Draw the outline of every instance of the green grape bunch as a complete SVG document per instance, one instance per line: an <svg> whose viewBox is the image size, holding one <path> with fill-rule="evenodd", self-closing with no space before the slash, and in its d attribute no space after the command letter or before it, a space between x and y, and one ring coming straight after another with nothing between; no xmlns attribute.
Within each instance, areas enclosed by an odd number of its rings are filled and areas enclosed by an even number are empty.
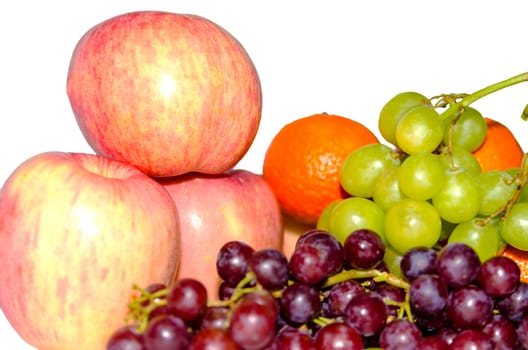
<svg viewBox="0 0 528 350"><path fill-rule="evenodd" d="M487 123L481 112L470 105L475 101L502 89L528 80L528 73L523 73L469 94L442 94L429 98L418 92L408 91L395 94L381 109L378 120L379 132L386 142L361 147L350 154L344 161L340 170L340 180L342 187L351 197L331 203L320 216L317 227L329 231L341 240L354 230L365 228L375 231L381 236L392 255L400 256L410 249L420 246L439 249L449 242L459 242L468 244L475 250L482 261L499 254L509 245L522 250L528 251L528 187L524 186L528 178L528 161L526 155L518 168L483 171L478 161L473 154L485 141L487 133ZM523 112L523 119L526 114L527 106Z"/></svg>

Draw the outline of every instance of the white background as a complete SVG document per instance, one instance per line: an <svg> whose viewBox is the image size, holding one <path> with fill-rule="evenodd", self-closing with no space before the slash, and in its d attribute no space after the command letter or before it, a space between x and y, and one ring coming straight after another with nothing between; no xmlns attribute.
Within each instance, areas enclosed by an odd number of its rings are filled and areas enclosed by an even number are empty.
<svg viewBox="0 0 528 350"><path fill-rule="evenodd" d="M263 116L258 134L250 150L237 167L260 173L266 147L282 126L294 119L321 112L343 115L362 122L377 134L377 116L383 104L396 93L413 90L430 97L441 93L470 92L528 70L528 56L526 16L528 6L521 1L348 1L212 1L97 0L78 2L32 0L28 1L7 1L0 5L0 185L23 160L43 151L61 151L92 152L85 142L75 122L65 91L66 77L71 52L79 39L90 27L112 16L135 10L160 10L201 15L223 26L243 44L254 61L260 75L264 98ZM497 119L514 129L524 149L528 151L528 125L518 117L528 102L528 82L506 89L473 104L486 116ZM0 312L0 348L33 349L21 341Z"/></svg>

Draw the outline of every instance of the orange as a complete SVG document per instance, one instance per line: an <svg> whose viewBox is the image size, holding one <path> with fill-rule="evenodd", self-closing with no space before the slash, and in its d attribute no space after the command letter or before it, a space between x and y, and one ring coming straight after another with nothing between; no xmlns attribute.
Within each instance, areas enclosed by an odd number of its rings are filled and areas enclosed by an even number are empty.
<svg viewBox="0 0 528 350"><path fill-rule="evenodd" d="M523 151L517 140L509 128L497 121L485 117L487 125L487 134L483 143L473 154L481 165L482 171L493 170L505 170L520 167L523 156Z"/></svg>
<svg viewBox="0 0 528 350"><path fill-rule="evenodd" d="M509 245L507 245L505 250L500 255L508 257L516 262L519 267L521 274L521 281L528 282L528 251L520 250Z"/></svg>
<svg viewBox="0 0 528 350"><path fill-rule="evenodd" d="M341 189L339 179L339 172L344 159L353 151L363 145L379 142L373 132L364 125L354 120L341 116L322 113L298 119L286 125L275 135L266 152L263 167L263 177L272 188L278 200L284 214L302 223L314 225L324 208L332 201L349 196Z"/></svg>

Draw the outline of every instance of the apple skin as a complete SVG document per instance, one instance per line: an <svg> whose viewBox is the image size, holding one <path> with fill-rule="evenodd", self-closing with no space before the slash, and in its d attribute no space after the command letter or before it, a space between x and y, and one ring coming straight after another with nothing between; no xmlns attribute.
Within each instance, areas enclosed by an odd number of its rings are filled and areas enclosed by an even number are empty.
<svg viewBox="0 0 528 350"><path fill-rule="evenodd" d="M216 174L229 170L246 154L256 135L261 120L262 96L260 81L254 64L241 44L222 27L200 16L151 11L139 11L120 15L102 22L87 31L76 45L71 58L67 80L67 93L79 127L88 143L96 153L131 164L153 177L174 176L189 172Z"/></svg>
<svg viewBox="0 0 528 350"><path fill-rule="evenodd" d="M220 280L216 271L216 258L219 250L227 241L238 240L246 242L256 250L263 248L282 249L282 219L277 199L269 186L260 175L241 169L236 169L219 175L209 175L193 173L171 178L157 179L167 190L176 204L179 213L182 250L178 278L192 277L200 279L206 287L210 298L217 299Z"/></svg>
<svg viewBox="0 0 528 350"><path fill-rule="evenodd" d="M2 266L0 277L0 306L12 326L25 341L40 350L103 349L111 332L122 325L127 314L127 303L134 294L132 284L144 287L153 282L174 283L180 256L179 226L177 210L169 194L154 180L132 166L97 155L60 152L46 152L34 156L22 163L8 178L0 191L0 259Z"/></svg>

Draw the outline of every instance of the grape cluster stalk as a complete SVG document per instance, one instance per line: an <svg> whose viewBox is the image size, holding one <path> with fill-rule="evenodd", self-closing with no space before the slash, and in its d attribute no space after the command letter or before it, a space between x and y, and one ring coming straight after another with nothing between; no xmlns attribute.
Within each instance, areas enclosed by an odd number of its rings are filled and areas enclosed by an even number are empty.
<svg viewBox="0 0 528 350"><path fill-rule="evenodd" d="M107 350L224 349L261 350L296 349L386 349L528 349L528 282L521 280L520 266L500 253L509 245L522 250L528 249L528 155L517 168L483 171L473 153L485 140L487 129L485 118L470 104L494 92L528 80L527 72L469 94L443 94L430 98L413 91L399 93L384 105L380 112L378 123L380 133L387 142L360 147L345 159L339 174L342 188L351 196L330 203L320 216L316 227L301 234L290 257L275 249L256 249L241 241L226 242L218 252L216 270L222 281L215 296L209 295L199 279L181 279L170 285L133 286L137 295L129 304L129 318L108 339Z"/></svg>

